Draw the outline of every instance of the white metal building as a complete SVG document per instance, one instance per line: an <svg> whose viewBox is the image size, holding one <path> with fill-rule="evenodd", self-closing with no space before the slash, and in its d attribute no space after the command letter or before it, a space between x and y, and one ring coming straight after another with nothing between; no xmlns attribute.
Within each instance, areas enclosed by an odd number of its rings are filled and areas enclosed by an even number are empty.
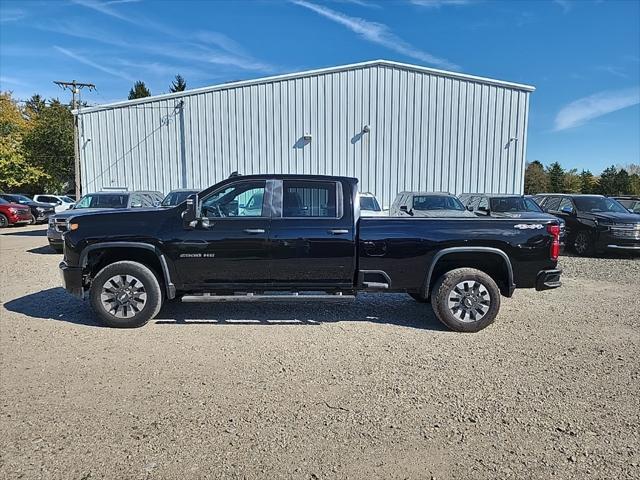
<svg viewBox="0 0 640 480"><path fill-rule="evenodd" d="M167 191L177 188L207 187L227 177L232 172L333 174L359 177L362 191L373 192L384 206L390 205L399 190L470 192L522 193L523 187L529 95L535 89L530 86L381 60L226 84L87 108L78 113L82 193L97 191L110 186Z"/></svg>

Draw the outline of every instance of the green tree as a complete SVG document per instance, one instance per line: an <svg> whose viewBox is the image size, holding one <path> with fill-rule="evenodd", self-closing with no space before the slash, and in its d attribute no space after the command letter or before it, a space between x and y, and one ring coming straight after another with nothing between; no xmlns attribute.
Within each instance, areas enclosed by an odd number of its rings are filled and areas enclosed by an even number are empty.
<svg viewBox="0 0 640 480"><path fill-rule="evenodd" d="M636 173L634 173L629 176L629 180L630 186L629 193L632 195L640 195L640 174Z"/></svg>
<svg viewBox="0 0 640 480"><path fill-rule="evenodd" d="M617 194L617 172L616 167L612 165L603 171L600 176L599 183L598 193L605 195L613 195Z"/></svg>
<svg viewBox="0 0 640 480"><path fill-rule="evenodd" d="M49 179L44 171L30 164L25 157L22 145L23 136L28 132L29 126L26 117L12 98L10 93L1 93L0 98L0 189L10 191L16 191L35 192L38 186L46 183Z"/></svg>
<svg viewBox="0 0 640 480"><path fill-rule="evenodd" d="M170 87L170 92L174 93L186 90L187 85L186 82L182 76L178 74L178 75L175 76L175 80L172 83Z"/></svg>
<svg viewBox="0 0 640 480"><path fill-rule="evenodd" d="M524 184L524 190L525 194L534 194L548 191L549 186L547 175L542 164L537 160L527 164L525 171Z"/></svg>
<svg viewBox="0 0 640 480"><path fill-rule="evenodd" d="M547 173L549 184L549 193L559 193L563 192L564 188L564 181L565 171L558 162L553 162L547 169Z"/></svg>
<svg viewBox="0 0 640 480"><path fill-rule="evenodd" d="M581 178L578 174L576 169L572 169L565 172L563 179L563 193L580 193L582 185Z"/></svg>
<svg viewBox="0 0 640 480"><path fill-rule="evenodd" d="M32 126L23 138L22 144L26 158L31 166L38 168L48 175L47 184L42 187L54 191L60 191L66 186L73 183L74 175L73 119L70 107L57 100L52 100L38 115L33 122Z"/></svg>
<svg viewBox="0 0 640 480"><path fill-rule="evenodd" d="M584 194L588 194L596 192L597 188L597 181L596 179L590 170L583 170L580 174L580 193Z"/></svg>
<svg viewBox="0 0 640 480"><path fill-rule="evenodd" d="M129 93L128 98L130 100L147 97L151 96L151 93L143 81L136 81L134 85L131 89Z"/></svg>
<svg viewBox="0 0 640 480"><path fill-rule="evenodd" d="M631 188L630 178L628 172L623 168L618 171L615 178L615 182L616 194L624 195L629 193Z"/></svg>
<svg viewBox="0 0 640 480"><path fill-rule="evenodd" d="M45 99L38 94L34 94L30 99L26 101L24 110L24 114L28 121L33 121L46 107L46 103Z"/></svg>

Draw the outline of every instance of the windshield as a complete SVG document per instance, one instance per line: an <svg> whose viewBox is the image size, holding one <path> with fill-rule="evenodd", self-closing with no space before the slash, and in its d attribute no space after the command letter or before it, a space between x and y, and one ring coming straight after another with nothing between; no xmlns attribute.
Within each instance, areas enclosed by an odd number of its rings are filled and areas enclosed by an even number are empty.
<svg viewBox="0 0 640 480"><path fill-rule="evenodd" d="M532 200L528 198L518 197L503 197L499 198L491 198L491 211L498 212L542 212L539 206Z"/></svg>
<svg viewBox="0 0 640 480"><path fill-rule="evenodd" d="M79 202L75 205L74 209L93 208L127 208L128 194L90 194L82 197Z"/></svg>
<svg viewBox="0 0 640 480"><path fill-rule="evenodd" d="M179 204L186 200L189 196L198 193L195 191L178 191L174 192L170 192L161 202L161 206L174 206Z"/></svg>
<svg viewBox="0 0 640 480"><path fill-rule="evenodd" d="M626 208L631 211L635 213L640 213L640 200L626 199L619 199L618 202L624 206Z"/></svg>
<svg viewBox="0 0 640 480"><path fill-rule="evenodd" d="M360 196L360 209L362 210L379 212L381 209L375 197L368 196Z"/></svg>
<svg viewBox="0 0 640 480"><path fill-rule="evenodd" d="M463 211L465 208L458 198L453 196L441 195L428 196L424 195L422 196L415 196L413 200L413 209L418 210L458 210Z"/></svg>
<svg viewBox="0 0 640 480"><path fill-rule="evenodd" d="M610 212L621 213L630 213L621 204L611 198L597 197L586 197L574 197L574 201L578 210L583 212L594 213Z"/></svg>
<svg viewBox="0 0 640 480"><path fill-rule="evenodd" d="M23 204L31 202L32 201L28 198L22 195L13 194L11 195L7 195L7 196L11 202L15 203L19 203Z"/></svg>
<svg viewBox="0 0 640 480"><path fill-rule="evenodd" d="M1 196L0 198L0 204L6 204L11 203L9 202L3 198Z"/></svg>
<svg viewBox="0 0 640 480"><path fill-rule="evenodd" d="M60 196L59 198L62 202L67 203L74 203L75 201L69 197L67 196Z"/></svg>

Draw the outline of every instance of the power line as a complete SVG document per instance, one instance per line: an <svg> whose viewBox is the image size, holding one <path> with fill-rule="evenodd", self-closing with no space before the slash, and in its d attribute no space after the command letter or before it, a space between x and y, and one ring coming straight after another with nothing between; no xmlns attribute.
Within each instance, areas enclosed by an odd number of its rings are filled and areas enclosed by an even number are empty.
<svg viewBox="0 0 640 480"><path fill-rule="evenodd" d="M55 81L53 82L63 89L69 89L72 93L72 110L79 110L79 104L78 100L80 95L80 91L84 88L88 88L90 90L96 90L96 84L79 82L75 80L70 82L60 81ZM74 115L74 155L75 159L74 163L75 177L75 193L77 198L80 198L81 194L80 181L80 164L79 155L78 132L78 116Z"/></svg>

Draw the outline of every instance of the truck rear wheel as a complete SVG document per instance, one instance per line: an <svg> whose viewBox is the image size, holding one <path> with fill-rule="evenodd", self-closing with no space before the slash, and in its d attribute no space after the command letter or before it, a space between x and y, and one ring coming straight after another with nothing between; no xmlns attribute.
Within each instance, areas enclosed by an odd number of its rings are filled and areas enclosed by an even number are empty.
<svg viewBox="0 0 640 480"><path fill-rule="evenodd" d="M432 307L437 318L452 330L460 332L476 332L482 330L493 322L500 308L500 291L494 280L487 274L479 270L471 268L458 268L445 273L437 281L431 293L431 299Z"/></svg>
<svg viewBox="0 0 640 480"><path fill-rule="evenodd" d="M90 304L103 323L110 327L123 328L133 328L143 326L159 312L162 304L162 291L157 277L152 270L140 263L131 261L120 261L107 265L94 277L90 290Z"/></svg>

